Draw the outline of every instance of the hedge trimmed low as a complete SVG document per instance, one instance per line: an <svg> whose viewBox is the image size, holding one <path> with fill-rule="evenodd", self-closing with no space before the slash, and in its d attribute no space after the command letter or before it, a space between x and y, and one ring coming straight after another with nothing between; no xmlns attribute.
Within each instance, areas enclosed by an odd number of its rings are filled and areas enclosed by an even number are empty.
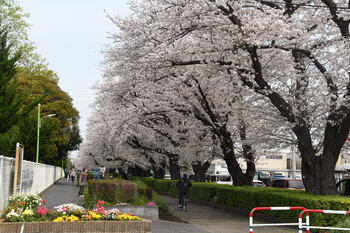
<svg viewBox="0 0 350 233"><path fill-rule="evenodd" d="M114 203L121 202L130 202L136 199L137 188L135 183L129 181L119 180L90 180L89 182L88 180L88 185L89 195L98 199L99 199Z"/></svg>
<svg viewBox="0 0 350 233"><path fill-rule="evenodd" d="M350 210L350 198L341 196L325 196L308 194L303 191L297 190L290 190L277 188L245 186L242 187L212 183L193 183L188 196L192 199L206 201L217 204L238 208L249 211L255 207L290 206L300 206L311 209ZM178 195L178 191L176 187L176 180L163 180L159 179L143 178L144 183L158 192L167 194ZM346 216L321 214L311 214L311 225L332 226L345 219ZM282 219L297 222L299 211L265 211L261 213L273 216Z"/></svg>

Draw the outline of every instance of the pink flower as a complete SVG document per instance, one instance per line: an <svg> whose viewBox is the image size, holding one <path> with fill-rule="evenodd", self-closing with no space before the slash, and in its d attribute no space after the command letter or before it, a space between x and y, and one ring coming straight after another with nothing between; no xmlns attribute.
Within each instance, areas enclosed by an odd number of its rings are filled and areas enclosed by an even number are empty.
<svg viewBox="0 0 350 233"><path fill-rule="evenodd" d="M108 209L107 214L114 214L119 215L121 213L119 209L115 208L110 210L109 211Z"/></svg>
<svg viewBox="0 0 350 233"><path fill-rule="evenodd" d="M37 213L42 216L44 216L48 214L48 209L47 208L43 206L39 206L37 210Z"/></svg>
<svg viewBox="0 0 350 233"><path fill-rule="evenodd" d="M104 207L99 207L96 209L92 211L95 212L95 213L104 215L108 213L105 209Z"/></svg>
<svg viewBox="0 0 350 233"><path fill-rule="evenodd" d="M104 207L99 207L101 208L98 208L99 213L103 215L106 214L106 211Z"/></svg>
<svg viewBox="0 0 350 233"><path fill-rule="evenodd" d="M99 200L96 205L98 207L96 208L102 207L105 203L105 201L103 200Z"/></svg>
<svg viewBox="0 0 350 233"><path fill-rule="evenodd" d="M44 200L42 200L43 204L46 204L46 200L42 199Z"/></svg>
<svg viewBox="0 0 350 233"><path fill-rule="evenodd" d="M156 205L156 203L151 201L147 203L146 202L146 206L147 206L151 207Z"/></svg>
<svg viewBox="0 0 350 233"><path fill-rule="evenodd" d="M106 203L105 202L104 200L100 200L99 199L98 204L102 205Z"/></svg>

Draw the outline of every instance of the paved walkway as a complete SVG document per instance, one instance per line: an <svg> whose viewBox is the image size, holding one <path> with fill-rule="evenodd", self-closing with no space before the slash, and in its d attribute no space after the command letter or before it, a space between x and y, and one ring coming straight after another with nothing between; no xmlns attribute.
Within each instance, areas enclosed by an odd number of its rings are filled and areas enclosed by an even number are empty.
<svg viewBox="0 0 350 233"><path fill-rule="evenodd" d="M228 213L227 211L211 207L206 205L189 202L188 211L184 212L177 208L177 200L178 199L166 196L161 197L168 203L171 213L177 217L189 223L184 223L160 220L152 222L153 233L240 233L249 232L248 227L248 219L247 215L240 212L232 212ZM78 187L70 181L61 180L45 192L41 197L47 201L46 206L50 208L66 203L71 203L82 204L83 200L77 196L78 191ZM290 228L256 228L254 232L259 233L291 233L297 231Z"/></svg>
<svg viewBox="0 0 350 233"><path fill-rule="evenodd" d="M72 183L69 179L69 181L62 179L50 188L45 192L43 193L42 198L43 199L47 201L46 206L51 209L52 209L56 206L63 204L74 203L80 205L82 204L83 200L83 198L79 197L78 194L79 187L74 183Z"/></svg>
<svg viewBox="0 0 350 233"><path fill-rule="evenodd" d="M217 208L212 207L208 205L198 204L193 203L189 201L187 211L185 212L177 208L178 203L178 199L167 196L161 195L162 199L168 203L171 213L175 216L202 230L198 232L219 233L240 233L249 232L248 223L248 215L240 211L236 210L229 211ZM275 227L271 228L263 227L256 227L253 232L260 233L295 233L297 228L287 228ZM266 222L255 222L258 223L268 223Z"/></svg>

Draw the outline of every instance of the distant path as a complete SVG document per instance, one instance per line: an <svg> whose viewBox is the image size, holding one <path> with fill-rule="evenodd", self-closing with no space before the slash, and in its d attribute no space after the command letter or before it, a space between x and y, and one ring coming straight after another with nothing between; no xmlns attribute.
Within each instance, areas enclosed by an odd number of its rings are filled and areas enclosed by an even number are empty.
<svg viewBox="0 0 350 233"><path fill-rule="evenodd" d="M238 211L235 212L223 210L206 205L203 205L192 203L190 199L188 206L188 210L185 212L177 208L178 203L178 199L167 196L162 195L161 198L167 202L169 206L171 213L175 216L190 223L192 225L197 227L210 233L242 233L249 232L248 223L248 215L242 212ZM293 233L297 231L297 227L293 228L269 227L258 227L254 228L254 232L259 233Z"/></svg>
<svg viewBox="0 0 350 233"><path fill-rule="evenodd" d="M68 182L66 179L62 179L45 192L43 193L42 198L43 199L47 201L45 206L51 209L52 209L56 206L63 204L74 203L80 205L83 203L83 198L78 197L78 192L79 188L76 184L71 182L70 179Z"/></svg>

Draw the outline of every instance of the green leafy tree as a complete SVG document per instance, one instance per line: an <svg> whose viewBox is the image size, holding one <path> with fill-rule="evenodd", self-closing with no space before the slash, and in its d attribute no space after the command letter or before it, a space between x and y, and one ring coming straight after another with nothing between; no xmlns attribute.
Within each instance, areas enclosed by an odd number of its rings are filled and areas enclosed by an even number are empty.
<svg viewBox="0 0 350 233"><path fill-rule="evenodd" d="M17 0L0 0L0 20L3 26L7 28L8 34L8 39L13 46L11 52L14 53L19 50L21 51L22 55L19 61L20 65L32 69L47 69L47 62L36 52L36 48L34 45L34 43L29 40L28 31L30 26L26 21L30 14L24 12L23 8L19 4Z"/></svg>
<svg viewBox="0 0 350 233"><path fill-rule="evenodd" d="M13 56L10 52L12 45L8 43L8 34L5 28L0 31L0 123L0 134L5 133L20 120L27 116L28 114L35 105L38 99L33 99L25 104L26 94L22 94L26 92L24 92L19 95L18 94L17 86L18 84L15 79L17 72L17 63L21 56L20 52L16 52Z"/></svg>
<svg viewBox="0 0 350 233"><path fill-rule="evenodd" d="M62 159L66 159L69 151L77 150L82 140L80 135L78 123L79 117L79 113L73 106L71 97L58 86L58 77L52 70L36 70L32 71L25 68L21 68L17 79L19 92L30 92L30 95L26 98L26 102L30 102L41 96L46 96L41 102L42 109L41 116L52 114L56 114L55 117L47 118L42 120L42 126L40 130L40 161L43 162L57 165L61 165ZM18 126L21 135L24 134L19 141L24 143L26 158L34 161L36 148L37 109L34 109L31 114L31 117L22 122ZM30 139L27 132L31 132L33 142L29 143Z"/></svg>

